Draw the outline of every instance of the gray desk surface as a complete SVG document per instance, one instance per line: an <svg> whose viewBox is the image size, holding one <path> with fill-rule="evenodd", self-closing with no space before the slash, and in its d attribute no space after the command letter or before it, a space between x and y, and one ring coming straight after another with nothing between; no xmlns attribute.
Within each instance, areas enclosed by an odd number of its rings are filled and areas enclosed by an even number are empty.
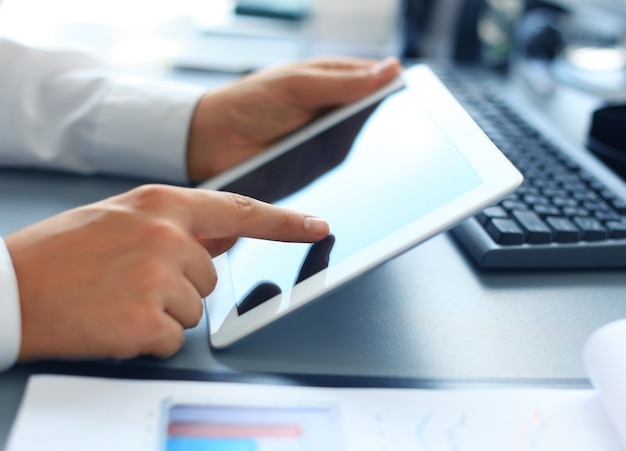
<svg viewBox="0 0 626 451"><path fill-rule="evenodd" d="M209 346L205 321L187 333L187 342L180 353L166 361L147 358L115 364L117 368L149 368L174 370L202 370L224 375L234 372L275 373L408 378L418 384L465 386L510 384L579 387L588 386L581 358L582 345L592 332L606 323L626 316L626 279L622 271L534 272L486 272L478 270L445 233L393 260L350 285L276 324L254 339L226 352L212 353ZM68 174L6 169L0 171L0 231L2 235L66 209L124 191L142 182L105 177L82 177ZM28 375L33 368L19 366L0 375L0 445L5 442Z"/></svg>

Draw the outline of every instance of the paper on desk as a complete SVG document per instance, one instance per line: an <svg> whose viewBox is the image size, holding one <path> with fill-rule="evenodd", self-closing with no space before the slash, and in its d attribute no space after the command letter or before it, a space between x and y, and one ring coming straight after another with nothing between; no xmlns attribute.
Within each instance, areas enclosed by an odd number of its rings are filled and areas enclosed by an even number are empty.
<svg viewBox="0 0 626 451"><path fill-rule="evenodd" d="M619 320L608 324L594 333L587 342L584 351L584 359L587 372L595 387L599 393L605 409L611 420L615 429L620 436L622 443L626 444L626 320Z"/></svg>
<svg viewBox="0 0 626 451"><path fill-rule="evenodd" d="M123 451L188 450L357 450L362 451L403 450L512 450L516 451L581 450L610 451L622 449L594 390L510 389L480 390L450 390L323 388L209 382L124 380L40 375L31 378L9 440L8 451L57 450Z"/></svg>

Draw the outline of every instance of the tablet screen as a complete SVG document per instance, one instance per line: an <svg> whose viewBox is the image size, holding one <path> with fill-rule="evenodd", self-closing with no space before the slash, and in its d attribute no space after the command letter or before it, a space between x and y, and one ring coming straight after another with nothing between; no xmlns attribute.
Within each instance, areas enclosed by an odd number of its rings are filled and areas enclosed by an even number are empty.
<svg viewBox="0 0 626 451"><path fill-rule="evenodd" d="M286 139L287 147L254 165L235 172L218 183L218 189L244 194L328 220L332 235L318 243L285 243L243 238L226 254L227 269L220 276L218 295L212 297L209 313L213 347L226 346L295 309L455 224L508 193L521 183L521 176L488 139L429 70L418 68L406 73L406 85L337 119L295 141Z"/></svg>
<svg viewBox="0 0 626 451"><path fill-rule="evenodd" d="M333 266L471 189L480 183L481 178L426 111L404 89L326 131L228 185L222 189L249 195L289 208L313 214L329 221L332 236L318 245L283 243L243 238L229 253L234 293L238 304L261 283L274 283L283 294L288 294L294 284L320 270ZM307 256L314 259L308 266L304 264Z"/></svg>

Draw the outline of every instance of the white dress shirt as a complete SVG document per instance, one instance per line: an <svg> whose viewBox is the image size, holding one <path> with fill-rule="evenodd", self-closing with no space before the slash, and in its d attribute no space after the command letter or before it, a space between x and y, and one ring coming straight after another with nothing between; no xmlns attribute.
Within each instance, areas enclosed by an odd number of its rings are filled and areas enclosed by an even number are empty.
<svg viewBox="0 0 626 451"><path fill-rule="evenodd" d="M21 321L17 281L13 268L10 256L6 248L4 241L0 238L0 371L13 365L17 358L20 346L21 334Z"/></svg>
<svg viewBox="0 0 626 451"><path fill-rule="evenodd" d="M114 76L89 56L72 51L53 51L31 48L0 37L0 166L57 168L87 174L101 172L176 182L186 182L186 154L187 134L196 104L204 91L199 87L152 79L134 79ZM4 242L0 239L0 371L15 363L20 343L20 317L18 289L10 258Z"/></svg>

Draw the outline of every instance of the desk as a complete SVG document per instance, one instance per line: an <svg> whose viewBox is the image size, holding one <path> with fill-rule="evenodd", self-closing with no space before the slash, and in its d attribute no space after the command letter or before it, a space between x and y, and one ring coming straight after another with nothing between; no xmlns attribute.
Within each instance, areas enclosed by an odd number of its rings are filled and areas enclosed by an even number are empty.
<svg viewBox="0 0 626 451"><path fill-rule="evenodd" d="M626 279L621 271L540 272L487 272L478 269L447 234L434 238L377 269L353 284L324 298L264 332L254 343L245 343L229 351L212 353L209 346L206 320L186 333L186 344L178 354L165 361L148 358L109 364L121 374L141 369L143 375L149 377L152 368L160 378L163 370L209 372L225 377L243 372L404 378L404 383L413 383L417 386L452 387L505 385L587 387L588 383L582 363L582 346L591 333L610 321L626 317ZM0 233L4 235L61 211L110 196L139 185L142 181L107 177L84 177L61 173L0 169ZM4 448L28 375L41 367L18 366L0 375L0 448ZM208 86L202 76L176 74L176 78ZM228 81L219 79L212 86Z"/></svg>
<svg viewBox="0 0 626 451"><path fill-rule="evenodd" d="M449 236L444 234L432 239L375 270L355 283L307 307L287 320L270 328L253 343L246 343L226 352L212 353L208 344L206 320L187 332L187 342L181 351L169 360L142 358L112 365L131 374L134 368L152 369L211 371L223 376L240 372L386 377L400 377L424 386L484 386L505 384L580 387L588 386L581 358L582 345L592 332L609 321L626 317L626 279L622 271L577 271L574 278L571 272L487 272L478 270ZM3 235L60 211L109 196L138 185L142 181L104 177L84 177L69 174L5 169L0 171L0 231ZM5 442L28 375L34 368L18 366L0 375L0 445Z"/></svg>

